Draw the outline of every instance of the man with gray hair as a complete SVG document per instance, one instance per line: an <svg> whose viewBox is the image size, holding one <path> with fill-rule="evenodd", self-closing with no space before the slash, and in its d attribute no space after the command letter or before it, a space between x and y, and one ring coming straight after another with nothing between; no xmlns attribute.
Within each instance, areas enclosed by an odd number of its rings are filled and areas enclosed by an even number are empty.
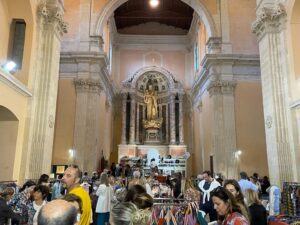
<svg viewBox="0 0 300 225"><path fill-rule="evenodd" d="M145 182L144 181L141 177L141 173L137 170L133 172L133 178L129 183L128 188L132 187L131 186L139 184L140 185L145 186Z"/></svg>
<svg viewBox="0 0 300 225"><path fill-rule="evenodd" d="M77 210L73 204L64 200L58 199L50 202L43 206L40 211L38 217L38 225L76 225L78 224L77 217Z"/></svg>

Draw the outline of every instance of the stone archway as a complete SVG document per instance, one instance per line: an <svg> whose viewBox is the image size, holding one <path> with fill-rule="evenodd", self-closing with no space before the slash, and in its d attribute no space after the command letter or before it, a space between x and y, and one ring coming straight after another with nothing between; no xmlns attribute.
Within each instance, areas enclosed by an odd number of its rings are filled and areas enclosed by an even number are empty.
<svg viewBox="0 0 300 225"><path fill-rule="evenodd" d="M202 21L205 25L208 35L208 37L215 37L219 36L218 34L218 30L213 18L206 8L203 3L202 3L198 0L180 0L182 1L194 9L194 11L198 14ZM102 35L103 30L108 19L119 6L128 1L129 0L110 0L103 9L98 16L97 20L94 27L94 32L93 30L94 35Z"/></svg>
<svg viewBox="0 0 300 225"><path fill-rule="evenodd" d="M0 106L0 137L1 155L4 156L0 158L0 179L1 181L5 181L12 180L13 176L14 163L15 159L16 147L19 121L17 117L7 108L3 106Z"/></svg>

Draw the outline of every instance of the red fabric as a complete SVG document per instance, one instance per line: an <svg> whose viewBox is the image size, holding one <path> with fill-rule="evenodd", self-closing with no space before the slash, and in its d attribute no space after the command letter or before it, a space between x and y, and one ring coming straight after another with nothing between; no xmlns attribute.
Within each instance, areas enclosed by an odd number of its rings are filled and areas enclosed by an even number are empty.
<svg viewBox="0 0 300 225"><path fill-rule="evenodd" d="M269 225L287 225L289 224L279 221L273 221L269 222Z"/></svg>

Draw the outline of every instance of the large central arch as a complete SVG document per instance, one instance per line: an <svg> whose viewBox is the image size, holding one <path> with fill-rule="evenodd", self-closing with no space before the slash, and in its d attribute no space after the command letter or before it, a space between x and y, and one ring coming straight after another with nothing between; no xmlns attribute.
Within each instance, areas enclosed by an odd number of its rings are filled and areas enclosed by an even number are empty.
<svg viewBox="0 0 300 225"><path fill-rule="evenodd" d="M208 37L215 37L220 36L212 16L204 5L199 1L201 0L180 0L185 3L194 9L194 11L198 14L205 26L208 34ZM109 18L113 13L116 9L124 3L128 1L129 0L110 0L105 6L98 16L98 17L93 30L94 35L99 36L101 36L106 23Z"/></svg>

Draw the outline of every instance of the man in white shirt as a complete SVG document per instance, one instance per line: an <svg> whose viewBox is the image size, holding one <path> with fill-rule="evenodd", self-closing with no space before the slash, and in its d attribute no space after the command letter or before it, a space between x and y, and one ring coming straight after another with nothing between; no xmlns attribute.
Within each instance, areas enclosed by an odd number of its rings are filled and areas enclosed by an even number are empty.
<svg viewBox="0 0 300 225"><path fill-rule="evenodd" d="M204 211L204 212L209 214L210 220L210 221L214 221L217 220L217 213L215 209L214 210L214 206L210 196L211 191L212 191L219 186L220 186L220 183L218 182L213 178L212 179L211 172L209 171L205 171L201 174L203 175L203 180L200 181L198 185L201 192L203 193L202 198L202 203L200 203L200 210Z"/></svg>

